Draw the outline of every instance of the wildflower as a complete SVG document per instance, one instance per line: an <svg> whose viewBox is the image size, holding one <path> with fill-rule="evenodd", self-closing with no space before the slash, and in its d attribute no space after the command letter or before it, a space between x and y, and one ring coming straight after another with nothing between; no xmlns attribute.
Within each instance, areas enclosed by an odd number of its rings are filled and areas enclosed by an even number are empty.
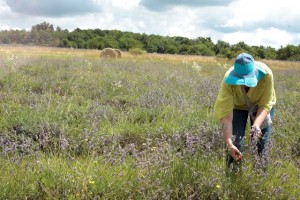
<svg viewBox="0 0 300 200"><path fill-rule="evenodd" d="M151 150L151 151L155 151L156 149L156 147L152 147Z"/></svg>
<svg viewBox="0 0 300 200"><path fill-rule="evenodd" d="M195 62L193 62L192 68L197 71L201 71L201 66L200 66Z"/></svg>
<svg viewBox="0 0 300 200"><path fill-rule="evenodd" d="M95 184L95 181L91 180L90 179L89 184Z"/></svg>
<svg viewBox="0 0 300 200"><path fill-rule="evenodd" d="M221 188L221 186L220 185L216 185L216 188Z"/></svg>

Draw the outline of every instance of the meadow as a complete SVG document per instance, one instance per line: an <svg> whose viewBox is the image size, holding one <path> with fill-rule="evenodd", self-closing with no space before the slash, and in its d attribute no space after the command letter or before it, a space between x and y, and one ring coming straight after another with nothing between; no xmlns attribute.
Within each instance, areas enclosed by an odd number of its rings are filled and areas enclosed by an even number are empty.
<svg viewBox="0 0 300 200"><path fill-rule="evenodd" d="M225 71L230 67L233 60L211 57L148 54L133 56L124 52L121 59L101 59L99 51L55 48L20 46L0 46L0 199L223 199L269 199L300 200L300 63L263 60L273 70L277 97L276 112L271 139L269 163L267 171L255 166L253 155L250 150L248 134L244 140L246 144L241 173L227 175L225 172L225 160L226 150L223 143L219 123L213 119L213 105Z"/></svg>

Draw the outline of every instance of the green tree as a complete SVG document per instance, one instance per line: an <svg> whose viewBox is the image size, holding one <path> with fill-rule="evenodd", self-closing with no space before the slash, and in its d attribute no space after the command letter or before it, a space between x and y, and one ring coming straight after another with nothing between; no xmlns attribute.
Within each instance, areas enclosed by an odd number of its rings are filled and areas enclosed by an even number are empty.
<svg viewBox="0 0 300 200"><path fill-rule="evenodd" d="M120 37L119 41L120 43L120 49L124 50L128 50L127 51L131 48L143 48L143 44L138 40L134 38L132 34L128 34L128 33Z"/></svg>
<svg viewBox="0 0 300 200"><path fill-rule="evenodd" d="M54 36L54 30L53 25L45 22L32 26L30 33L31 42L32 42L37 45L53 46Z"/></svg>
<svg viewBox="0 0 300 200"><path fill-rule="evenodd" d="M46 22L44 22L33 26L32 27L31 31L46 31L53 32L54 30L53 25Z"/></svg>
<svg viewBox="0 0 300 200"><path fill-rule="evenodd" d="M102 40L103 42L103 48L120 48L120 44L113 36L109 35L105 35Z"/></svg>
<svg viewBox="0 0 300 200"><path fill-rule="evenodd" d="M194 40L194 44L200 44L204 45L209 49L212 51L214 51L215 47L215 45L211 39L210 37L199 37Z"/></svg>
<svg viewBox="0 0 300 200"><path fill-rule="evenodd" d="M186 44L181 44L183 45L179 45L178 49L178 53L184 55L188 55L190 51L190 46Z"/></svg>
<svg viewBox="0 0 300 200"><path fill-rule="evenodd" d="M92 49L101 49L105 48L104 41L103 37L99 36L89 39L86 43L87 45L87 48Z"/></svg>
<svg viewBox="0 0 300 200"><path fill-rule="evenodd" d="M297 57L299 57L299 47L292 45L287 45L286 47L282 47L278 50L277 54L277 58L281 60L296 60Z"/></svg>
<svg viewBox="0 0 300 200"><path fill-rule="evenodd" d="M163 53L172 54L177 54L178 52L177 46L172 44L168 44L170 43L166 44L165 48L165 52Z"/></svg>
<svg viewBox="0 0 300 200"><path fill-rule="evenodd" d="M150 53L153 53L158 51L159 42L160 38L159 37L152 34L153 35L148 36L145 34L143 34L141 38L141 43L142 41L145 50Z"/></svg>
<svg viewBox="0 0 300 200"><path fill-rule="evenodd" d="M193 45L190 49L188 53L194 55L212 56L216 55L215 54L214 51L210 49L206 46L203 44L196 44L198 45Z"/></svg>
<svg viewBox="0 0 300 200"><path fill-rule="evenodd" d="M182 37L176 36L178 37L174 37L175 42L181 45L191 45L192 44L192 40L188 38L184 37Z"/></svg>
<svg viewBox="0 0 300 200"><path fill-rule="evenodd" d="M214 51L216 55L223 57L225 56L226 58L226 49L229 49L230 48L230 44L224 41L218 40L215 46Z"/></svg>

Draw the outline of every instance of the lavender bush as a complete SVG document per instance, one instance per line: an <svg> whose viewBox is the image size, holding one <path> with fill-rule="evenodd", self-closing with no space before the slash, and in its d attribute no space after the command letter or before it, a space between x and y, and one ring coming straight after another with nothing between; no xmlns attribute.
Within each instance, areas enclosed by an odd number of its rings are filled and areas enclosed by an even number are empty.
<svg viewBox="0 0 300 200"><path fill-rule="evenodd" d="M257 156L248 136L244 138L246 145L242 164L238 173L227 174L225 164L225 150L219 124L212 119L213 105L224 74L231 61L193 57L163 58L144 55L140 57L123 56L123 58L113 60L101 59L87 52L72 50L49 50L49 54L38 54L22 53L0 46L0 101L1 105L0 136L0 199L257 199L297 199L300 195L299 122L299 63L282 63L267 61L274 73L278 102L276 109L276 118L270 144L268 162L264 163Z"/></svg>

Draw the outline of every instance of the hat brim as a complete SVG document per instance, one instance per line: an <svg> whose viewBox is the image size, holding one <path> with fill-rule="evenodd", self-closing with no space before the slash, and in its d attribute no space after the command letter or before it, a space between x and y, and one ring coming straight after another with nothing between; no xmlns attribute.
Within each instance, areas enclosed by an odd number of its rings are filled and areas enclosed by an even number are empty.
<svg viewBox="0 0 300 200"><path fill-rule="evenodd" d="M250 87L255 87L260 79L264 76L266 75L266 71L260 67L260 66L255 63L255 67L254 71L249 74L243 75L235 73L233 69L225 79L224 82L230 85L244 85Z"/></svg>

